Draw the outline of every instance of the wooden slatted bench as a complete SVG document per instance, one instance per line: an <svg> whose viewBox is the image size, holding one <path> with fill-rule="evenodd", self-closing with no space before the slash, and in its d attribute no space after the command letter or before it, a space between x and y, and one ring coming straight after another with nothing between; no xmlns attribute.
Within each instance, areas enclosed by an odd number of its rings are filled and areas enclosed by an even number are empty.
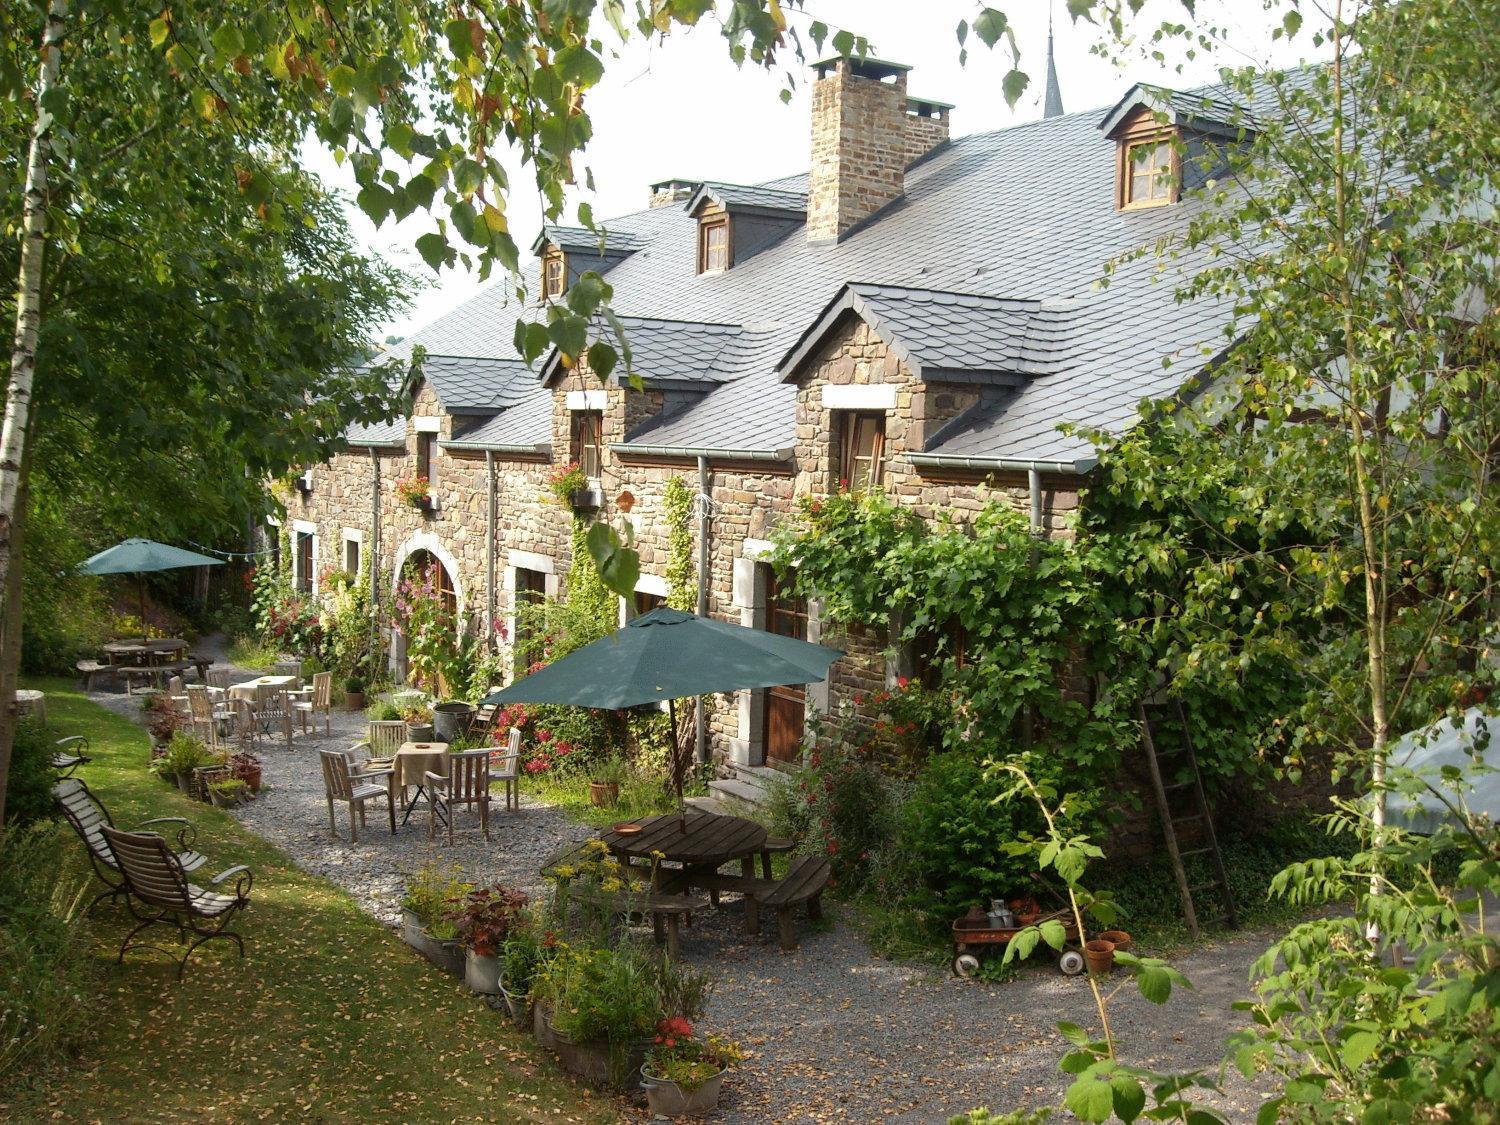
<svg viewBox="0 0 1500 1125"><path fill-rule="evenodd" d="M798 941L792 912L798 904L806 903L809 917L815 920L821 918L821 894L831 878L831 865L826 857L803 856L794 859L786 877L775 883L771 890L753 893L752 897L760 907L775 909L781 947L786 950L797 949ZM758 914L748 911L749 928L752 934L758 933Z"/></svg>
<svg viewBox="0 0 1500 1125"><path fill-rule="evenodd" d="M680 953L680 923L684 917L690 917L693 910L702 909L705 905L703 901L687 895L647 891L629 891L609 892L583 887L572 887L568 893L599 908L621 915L639 913L651 915L656 943L663 944L664 936L669 957L676 960Z"/></svg>
<svg viewBox="0 0 1500 1125"><path fill-rule="evenodd" d="M94 679L102 676L114 680L118 671L117 666L92 660L81 660L76 663L76 668L82 679L82 684L85 691L94 691Z"/></svg>
<svg viewBox="0 0 1500 1125"><path fill-rule="evenodd" d="M160 677L162 669L154 666L121 665L116 667L117 674L124 678L127 694L134 694L139 687L149 687L158 685L161 681Z"/></svg>

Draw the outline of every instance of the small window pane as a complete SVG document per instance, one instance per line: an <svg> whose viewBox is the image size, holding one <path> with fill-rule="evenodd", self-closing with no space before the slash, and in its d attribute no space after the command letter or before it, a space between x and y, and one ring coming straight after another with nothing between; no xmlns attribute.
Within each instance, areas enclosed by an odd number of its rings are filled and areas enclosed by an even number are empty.
<svg viewBox="0 0 1500 1125"><path fill-rule="evenodd" d="M360 570L360 542L349 538L345 543L345 550L344 569L352 578L358 578Z"/></svg>
<svg viewBox="0 0 1500 1125"><path fill-rule="evenodd" d="M596 480L601 476L602 460L602 413L590 411L574 413L572 421L572 455L590 480Z"/></svg>
<svg viewBox="0 0 1500 1125"><path fill-rule="evenodd" d="M544 267L544 295L548 297L561 296L565 290L565 264L561 255L553 255L545 260Z"/></svg>
<svg viewBox="0 0 1500 1125"><path fill-rule="evenodd" d="M842 455L839 476L839 487L853 491L858 491L879 487L883 477L883 450L885 418L883 414L860 413L849 415L845 423Z"/></svg>
<svg viewBox="0 0 1500 1125"><path fill-rule="evenodd" d="M720 221L705 224L702 229L702 258L704 271L722 270L728 268L728 226L726 222Z"/></svg>

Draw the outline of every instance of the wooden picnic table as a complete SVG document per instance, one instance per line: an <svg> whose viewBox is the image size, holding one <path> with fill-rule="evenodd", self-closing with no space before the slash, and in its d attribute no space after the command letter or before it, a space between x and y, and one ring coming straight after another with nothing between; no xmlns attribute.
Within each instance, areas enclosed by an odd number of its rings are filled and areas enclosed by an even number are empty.
<svg viewBox="0 0 1500 1125"><path fill-rule="evenodd" d="M186 650L190 646L184 638L161 638L150 640L118 640L105 643L101 650L111 664L130 663L138 660L148 664L160 662Z"/></svg>
<svg viewBox="0 0 1500 1125"><path fill-rule="evenodd" d="M642 829L638 834L622 835L611 829L601 833L600 838L625 867L637 860L653 861L657 852L667 861L681 864L686 873L698 868L710 873L726 862L740 859L744 878L753 877L755 858L766 844L767 832L764 827L746 818L699 812L687 813L684 830L679 814L661 814L638 821Z"/></svg>

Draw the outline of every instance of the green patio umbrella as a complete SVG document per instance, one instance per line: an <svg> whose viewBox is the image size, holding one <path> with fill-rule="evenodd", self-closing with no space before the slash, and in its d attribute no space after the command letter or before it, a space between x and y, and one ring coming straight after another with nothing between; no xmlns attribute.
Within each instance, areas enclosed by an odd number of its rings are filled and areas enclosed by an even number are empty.
<svg viewBox="0 0 1500 1125"><path fill-rule="evenodd" d="M80 565L80 572L94 575L135 574L188 567L222 565L221 560L144 538L129 538L92 556ZM144 633L146 617L145 583L143 578L140 583L141 618Z"/></svg>
<svg viewBox="0 0 1500 1125"><path fill-rule="evenodd" d="M685 760L676 739L675 700L724 692L821 681L842 651L665 607L636 618L618 631L588 645L485 698L483 704L536 703L570 705L599 709L620 709L668 700L673 734L673 779L681 806Z"/></svg>

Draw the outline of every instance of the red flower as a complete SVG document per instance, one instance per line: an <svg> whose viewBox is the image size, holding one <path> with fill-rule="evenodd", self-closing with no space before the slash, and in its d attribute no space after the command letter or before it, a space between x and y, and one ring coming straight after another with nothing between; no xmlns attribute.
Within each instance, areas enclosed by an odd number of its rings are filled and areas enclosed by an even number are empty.
<svg viewBox="0 0 1500 1125"><path fill-rule="evenodd" d="M830 855L836 855L839 851L837 840L829 840L827 846L827 853Z"/></svg>
<svg viewBox="0 0 1500 1125"><path fill-rule="evenodd" d="M907 688L910 682L909 677L902 676L897 678L897 684L899 688L903 689Z"/></svg>

